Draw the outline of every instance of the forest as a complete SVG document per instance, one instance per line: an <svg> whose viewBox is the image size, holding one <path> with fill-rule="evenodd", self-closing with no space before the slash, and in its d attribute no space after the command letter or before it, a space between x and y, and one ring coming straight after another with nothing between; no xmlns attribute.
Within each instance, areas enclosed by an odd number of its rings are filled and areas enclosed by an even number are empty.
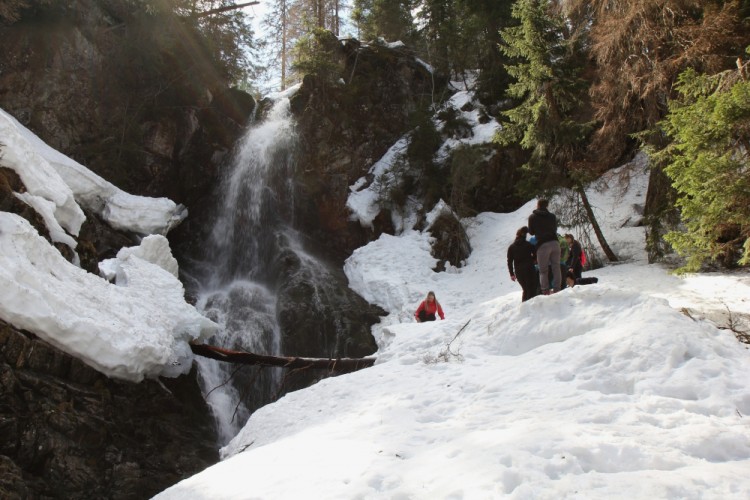
<svg viewBox="0 0 750 500"><path fill-rule="evenodd" d="M179 108L185 96L169 90L169 82L180 77L188 59L192 81L224 82L258 95L273 74L281 90L300 81L305 74L325 74L332 65L324 34L382 43L401 41L438 74L455 81L471 81L483 105L503 126L496 139L498 148L520 148L525 152L517 194L526 198L563 187L582 193L582 186L645 149L650 155L651 183L646 211L649 253L655 261L674 249L687 259L682 270L694 271L714 262L728 267L750 265L750 178L747 174L750 113L748 66L750 43L750 3L746 0L351 0L261 0L266 12L256 33L246 8L257 3L226 0L98 0L112 18L110 30L127 29L121 55L131 67L127 74L152 113ZM0 20L5 24L73 15L86 3L43 0L0 0Z"/></svg>

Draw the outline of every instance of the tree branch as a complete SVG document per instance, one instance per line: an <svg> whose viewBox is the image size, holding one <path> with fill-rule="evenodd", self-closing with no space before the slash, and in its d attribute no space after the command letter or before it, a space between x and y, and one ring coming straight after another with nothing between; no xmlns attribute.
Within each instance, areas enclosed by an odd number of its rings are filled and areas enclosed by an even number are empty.
<svg viewBox="0 0 750 500"><path fill-rule="evenodd" d="M257 1L254 1L241 4L226 6L213 9L206 11L196 13L189 16L188 17L196 19L206 17L215 14L238 9L249 6L257 5L261 2Z"/></svg>
<svg viewBox="0 0 750 500"><path fill-rule="evenodd" d="M262 355L249 352L231 350L204 344L190 344L192 352L197 355L226 362L271 367L279 367L291 369L305 368L320 369L342 373L350 372L373 366L376 358L313 358L276 356Z"/></svg>

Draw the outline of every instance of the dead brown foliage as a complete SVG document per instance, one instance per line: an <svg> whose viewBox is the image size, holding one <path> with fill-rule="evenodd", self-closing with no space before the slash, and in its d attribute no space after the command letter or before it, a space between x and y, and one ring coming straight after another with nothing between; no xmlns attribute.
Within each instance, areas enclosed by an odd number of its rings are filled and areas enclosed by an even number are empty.
<svg viewBox="0 0 750 500"><path fill-rule="evenodd" d="M590 90L596 118L600 124L592 139L589 156L608 166L618 161L628 148L631 134L653 127L666 114L668 97L672 94L673 85L679 73L689 66L702 72L713 73L732 67L738 56L750 42L750 30L743 24L740 1L697 0L577 0L578 12L586 11L591 18L591 52L598 76Z"/></svg>

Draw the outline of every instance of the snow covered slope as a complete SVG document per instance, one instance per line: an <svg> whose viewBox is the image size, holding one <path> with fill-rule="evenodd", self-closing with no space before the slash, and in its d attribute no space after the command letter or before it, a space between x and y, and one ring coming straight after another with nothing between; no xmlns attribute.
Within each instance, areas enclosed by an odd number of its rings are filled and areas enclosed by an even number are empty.
<svg viewBox="0 0 750 500"><path fill-rule="evenodd" d="M615 252L628 257L628 262L584 274L600 277L599 285L581 286L520 304L520 287L509 279L504 256L517 228L525 224L534 202L511 214L482 214L467 223L473 251L465 267L434 274L428 234L410 230L399 236L386 235L355 252L345 266L353 288L391 313L373 329L380 346L375 367L322 381L312 387L292 393L254 413L238 436L223 451L224 461L156 496L160 499L340 498L491 499L628 498L721 499L750 498L750 387L745 383L750 365L750 351L728 331L680 313L678 307L693 307L693 317L699 317L704 305L730 304L736 313L750 314L750 276L747 272L678 278L659 265L648 265L643 252L644 230L630 224L645 196L645 173L636 161L629 189L593 185L590 194ZM446 321L414 324L413 312L429 290L434 290L446 313Z"/></svg>

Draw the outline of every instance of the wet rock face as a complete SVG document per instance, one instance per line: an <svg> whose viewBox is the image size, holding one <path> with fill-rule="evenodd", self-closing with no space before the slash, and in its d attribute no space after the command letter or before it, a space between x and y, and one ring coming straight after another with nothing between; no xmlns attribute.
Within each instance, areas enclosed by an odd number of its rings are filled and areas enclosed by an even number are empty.
<svg viewBox="0 0 750 500"><path fill-rule="evenodd" d="M153 47L156 56L141 56L137 42L139 25L116 2L80 0L76 2L60 2L46 6L43 15L28 9L28 16L12 24L0 24L0 36L3 48L0 52L0 107L7 111L54 148L75 159L125 191L135 194L170 198L187 206L189 210L200 209L209 188L215 182L219 165L252 115L256 104L250 95L238 90L230 90L217 73L199 68L173 68L168 65L191 61L188 53L160 54L166 47Z"/></svg>
<svg viewBox="0 0 750 500"><path fill-rule="evenodd" d="M378 349L370 332L371 326L387 313L379 307L369 304L347 286L347 279L341 269L320 261L312 265L303 263L300 257L289 249L283 249L279 254L275 264L279 274L279 296L277 312L282 333L282 347L285 351L299 356L318 357L364 357L372 354Z"/></svg>
<svg viewBox="0 0 750 500"><path fill-rule="evenodd" d="M365 46L354 40L331 45L336 65L335 75L307 75L300 89L292 99L292 109L298 119L297 129L300 137L300 157L305 158L298 171L299 189L296 200L297 219L301 230L324 244L327 251L333 258L344 260L354 250L385 232L393 232L389 216L385 215L376 219L372 230L362 228L359 223L350 221L346 202L351 184L367 173L369 169L395 142L412 128L411 120L413 112L443 98L447 82L438 75L434 75L404 47L396 48L373 44Z"/></svg>
<svg viewBox="0 0 750 500"><path fill-rule="evenodd" d="M0 497L9 499L42 498L67 498L140 499L147 498L218 461L216 438L207 408L193 376L134 384L109 379L79 361L0 321L0 465Z"/></svg>
<svg viewBox="0 0 750 500"><path fill-rule="evenodd" d="M471 252L471 248L468 236L465 230L454 214L445 212L439 215L430 227L429 230L435 241L432 246L432 256L439 260L434 271L439 272L445 271L447 264L457 267L462 267L463 263L469 256Z"/></svg>

